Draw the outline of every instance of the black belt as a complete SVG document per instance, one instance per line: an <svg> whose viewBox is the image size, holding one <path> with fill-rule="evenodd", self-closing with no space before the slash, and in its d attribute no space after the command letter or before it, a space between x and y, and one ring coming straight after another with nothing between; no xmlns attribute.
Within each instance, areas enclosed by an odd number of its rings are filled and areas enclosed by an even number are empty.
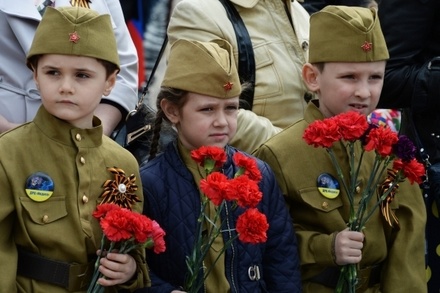
<svg viewBox="0 0 440 293"><path fill-rule="evenodd" d="M380 283L380 279L382 266L383 265L379 264L360 269L358 272L358 283L356 286L357 292L362 292ZM336 288L339 279L340 271L340 267L329 267L316 276L308 280L308 281L316 283L332 288Z"/></svg>
<svg viewBox="0 0 440 293"><path fill-rule="evenodd" d="M86 290L90 283L94 268L94 261L84 264L69 263L51 259L42 256L25 250L21 247L17 247L18 253L18 263L17 274L25 277L53 284L65 288L70 292Z"/></svg>

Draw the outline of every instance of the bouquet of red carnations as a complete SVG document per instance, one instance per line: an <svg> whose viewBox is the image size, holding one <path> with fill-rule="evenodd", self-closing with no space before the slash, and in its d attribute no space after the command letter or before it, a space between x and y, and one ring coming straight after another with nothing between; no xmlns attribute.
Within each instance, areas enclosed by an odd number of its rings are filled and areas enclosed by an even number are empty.
<svg viewBox="0 0 440 293"><path fill-rule="evenodd" d="M389 225L398 224L398 220L389 205L398 191L398 184L406 178L412 183L416 182L420 184L425 173L424 166L415 159L416 147L406 136L399 136L385 126L375 126L368 123L366 116L355 112L347 112L333 117L312 122L305 131L303 137L307 144L325 148L328 152L332 162L336 169L338 176L350 202L350 215L348 223L349 231L361 231L379 206ZM354 199L357 182L358 173L363 162L364 152L375 151L375 158L367 184L362 193L360 203L354 203ZM357 266L353 264L341 266L341 272L336 292L345 292L354 293L357 282ZM350 178L345 179L332 147L335 142L341 142L348 151L349 157ZM361 142L362 149L357 165L355 161L355 144ZM377 201L371 210L367 210L368 204L376 194ZM354 206L359 206L356 211Z"/></svg>
<svg viewBox="0 0 440 293"><path fill-rule="evenodd" d="M269 226L265 215L258 211L257 206L263 196L257 183L261 180L261 175L255 160L238 152L233 156L233 160L238 169L232 180L219 171L215 171L223 166L227 159L224 149L211 146L204 146L191 152L191 157L204 168L207 176L200 181L200 189L203 193L200 213L198 219L198 227L195 244L191 255L187 256L186 260L188 272L184 288L186 292L193 293L198 292L219 258L236 238L245 243L264 243L267 239L266 233ZM216 238L223 232L222 227L223 220L220 216L228 201L233 202L233 206L246 209L238 218L235 227L237 234L225 243L211 267L204 268L204 260ZM211 218L206 210L210 202L215 206L215 215ZM203 235L203 223L208 223L207 234ZM203 273L203 278L198 277Z"/></svg>
<svg viewBox="0 0 440 293"><path fill-rule="evenodd" d="M165 233L158 223L143 215L121 207L112 203L105 203L98 205L92 216L98 219L103 232L100 249L101 253L96 260L94 272L91 283L87 291L89 293L104 292L104 288L96 281L103 276L98 270L101 258L105 252L110 252L116 249L120 253L128 253L132 250L141 247L145 249L154 249L155 254L165 251L165 243L164 239Z"/></svg>

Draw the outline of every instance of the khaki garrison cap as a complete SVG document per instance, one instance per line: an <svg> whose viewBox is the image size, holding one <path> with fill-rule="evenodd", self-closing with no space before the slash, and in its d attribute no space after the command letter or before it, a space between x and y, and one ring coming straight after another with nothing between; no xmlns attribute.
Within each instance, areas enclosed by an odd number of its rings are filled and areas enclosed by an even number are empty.
<svg viewBox="0 0 440 293"><path fill-rule="evenodd" d="M91 9L79 7L63 7L57 8L47 7L47 8L37 29L29 52L27 56L27 64L30 68L29 60L32 56L46 54L52 54L71 55L89 57L95 58L111 62L119 67L119 59L116 42L110 16L106 14L100 15Z"/></svg>
<svg viewBox="0 0 440 293"><path fill-rule="evenodd" d="M241 92L241 86L232 51L232 47L227 41L218 39L210 42L188 41L190 40L180 39L173 44L171 48L168 60L168 64L162 84L163 87L169 87L204 95L225 99L239 96Z"/></svg>
<svg viewBox="0 0 440 293"><path fill-rule="evenodd" d="M332 62L367 62L387 60L389 55L378 17L376 8L368 9L369 8L328 5L319 12L312 14L310 21L310 30L309 63Z"/></svg>

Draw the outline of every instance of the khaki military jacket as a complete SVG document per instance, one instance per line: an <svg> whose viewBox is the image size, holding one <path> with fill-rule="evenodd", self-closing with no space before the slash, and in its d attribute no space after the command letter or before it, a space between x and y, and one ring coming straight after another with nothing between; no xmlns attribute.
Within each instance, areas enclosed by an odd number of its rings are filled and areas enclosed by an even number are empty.
<svg viewBox="0 0 440 293"><path fill-rule="evenodd" d="M136 194L143 201L142 190L137 161L131 154L103 134L100 121L95 117L93 129L79 129L51 115L41 106L34 120L8 132L3 133L0 137L0 193L1 197L0 212L0 292L52 293L67 292L64 288L30 279L17 275L17 244L28 251L53 259L70 263L87 264L89 256L94 255L99 248L102 234L98 221L92 216L103 190L103 184L107 179L114 180L114 175L106 169L115 166L124 170L127 176L135 174L138 187ZM34 200L25 190L31 179L43 172L53 181L53 195L39 202ZM148 284L143 248L132 254L137 261L138 275L124 287L131 290ZM142 212L142 201L132 206L135 211ZM116 292L114 288L105 292Z"/></svg>
<svg viewBox="0 0 440 293"><path fill-rule="evenodd" d="M230 144L244 151L251 152L270 137L279 132L286 127L302 118L306 106L304 95L307 91L301 76L302 67L308 58L309 15L297 1L285 0L281 1L265 0L231 0L244 22L253 46L256 68L255 92L252 111L239 110L237 133ZM180 39L189 39L201 41L210 41L214 39L225 39L232 45L236 62L238 64L238 47L235 32L222 4L217 0L183 0L178 3L173 11L168 28L169 39L171 44Z"/></svg>
<svg viewBox="0 0 440 293"><path fill-rule="evenodd" d="M257 150L256 156L265 161L273 168L280 186L286 198L298 237L303 285L303 292L331 292L335 290L310 281L327 267L335 267L332 252L332 243L334 235L347 227L349 212L349 203L348 198L341 184L340 193L335 199L326 198L318 191L317 177L325 173L338 177L326 150L308 145L302 138L304 131L310 123L324 117L314 103L309 103L304 119L288 128L268 141ZM364 292L426 292L426 285L424 265L424 233L426 213L421 193L417 185L411 185L406 181L401 183L396 197L392 203L392 208L399 219L400 227L391 228L378 209L364 228L365 239L360 267L365 268L382 263L381 284ZM374 154L369 152L364 155L364 162L360 171L356 202L358 201L371 171ZM349 178L348 153L342 145L337 143L333 146L345 177ZM360 144L355 153L360 154ZM376 201L374 197L369 208Z"/></svg>

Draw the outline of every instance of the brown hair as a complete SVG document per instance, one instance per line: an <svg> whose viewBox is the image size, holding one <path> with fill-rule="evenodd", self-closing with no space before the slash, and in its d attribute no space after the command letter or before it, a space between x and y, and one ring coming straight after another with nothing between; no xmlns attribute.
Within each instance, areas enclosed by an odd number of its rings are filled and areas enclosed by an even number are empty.
<svg viewBox="0 0 440 293"><path fill-rule="evenodd" d="M158 151L159 142L163 119L164 120L169 123L171 123L167 117L162 110L160 105L162 100L165 99L174 104L180 109L185 104L187 95L187 91L177 89L169 87L162 87L158 95L156 102L157 111L155 121L154 120L153 136L150 148L149 160L154 159Z"/></svg>
<svg viewBox="0 0 440 293"><path fill-rule="evenodd" d="M104 60L96 58L96 59L99 63L103 65L106 71L106 78L108 78L113 72L117 70L119 73L119 69L118 66L111 62ZM31 57L30 57L28 61L29 65L30 64L33 71L37 68L39 59L44 55L35 55Z"/></svg>

